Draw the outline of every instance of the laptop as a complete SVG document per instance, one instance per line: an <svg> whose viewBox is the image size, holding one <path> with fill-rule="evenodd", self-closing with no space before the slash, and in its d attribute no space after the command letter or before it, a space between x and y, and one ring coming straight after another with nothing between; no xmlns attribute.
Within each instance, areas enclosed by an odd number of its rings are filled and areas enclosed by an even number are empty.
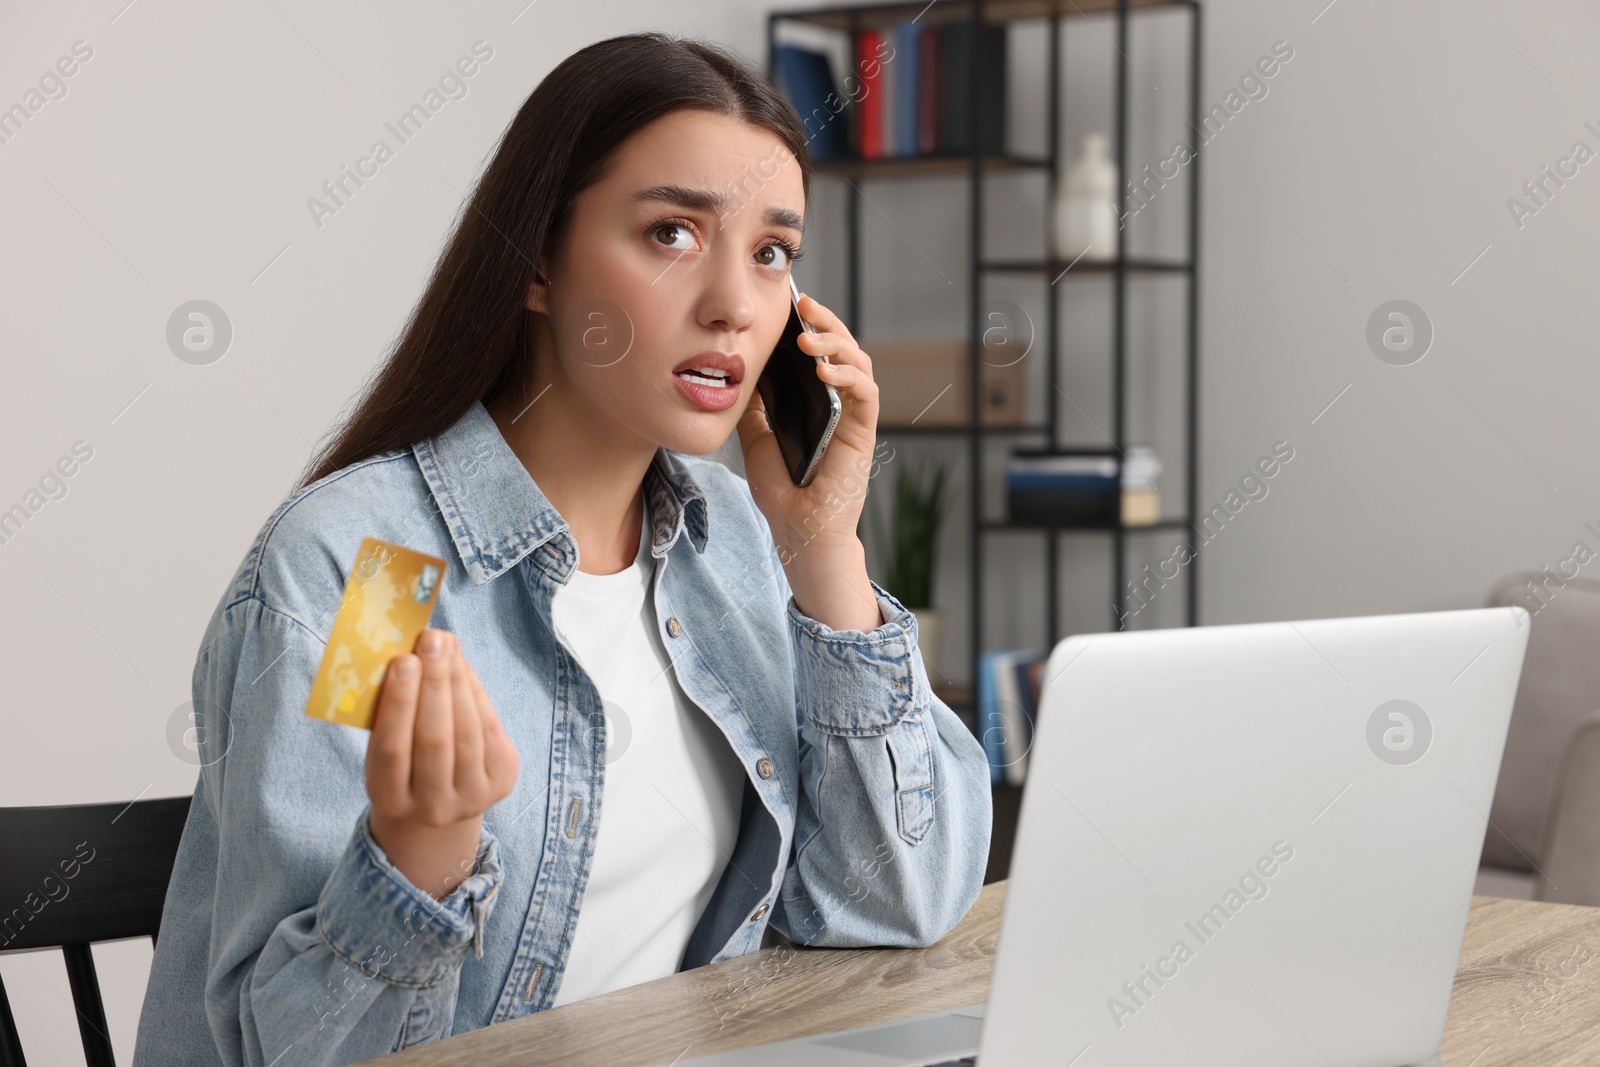
<svg viewBox="0 0 1600 1067"><path fill-rule="evenodd" d="M1189 1067L1404 1067L1436 1064L1490 807L1529 633L1530 614L1520 606L1375 616L1074 635L1054 646L1047 663L987 1001L910 1018L678 1061L678 1067L956 1067L1098 1067L1181 1063Z"/></svg>

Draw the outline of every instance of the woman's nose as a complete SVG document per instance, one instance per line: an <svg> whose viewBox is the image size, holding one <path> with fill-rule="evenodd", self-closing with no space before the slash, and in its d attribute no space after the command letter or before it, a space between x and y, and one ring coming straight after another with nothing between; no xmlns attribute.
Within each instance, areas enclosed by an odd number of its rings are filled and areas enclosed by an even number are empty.
<svg viewBox="0 0 1600 1067"><path fill-rule="evenodd" d="M705 327L738 330L746 329L754 320L754 296L748 272L743 265L718 264L706 274L705 287L700 297L700 321Z"/></svg>

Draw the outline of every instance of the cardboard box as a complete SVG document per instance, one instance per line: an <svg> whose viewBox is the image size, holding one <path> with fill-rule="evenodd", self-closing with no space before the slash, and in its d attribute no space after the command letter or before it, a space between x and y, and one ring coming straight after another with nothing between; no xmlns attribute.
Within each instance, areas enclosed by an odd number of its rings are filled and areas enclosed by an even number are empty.
<svg viewBox="0 0 1600 1067"><path fill-rule="evenodd" d="M1159 490L1152 488L1124 489L1122 493L1122 522L1124 526L1151 525L1161 522Z"/></svg>
<svg viewBox="0 0 1600 1067"><path fill-rule="evenodd" d="M880 390L880 426L961 427L969 424L970 347L967 340L931 339L897 340L858 340L872 362L873 373ZM1026 359L1002 367L985 362L980 365L980 424L990 426L1017 426L1023 423L1022 394Z"/></svg>

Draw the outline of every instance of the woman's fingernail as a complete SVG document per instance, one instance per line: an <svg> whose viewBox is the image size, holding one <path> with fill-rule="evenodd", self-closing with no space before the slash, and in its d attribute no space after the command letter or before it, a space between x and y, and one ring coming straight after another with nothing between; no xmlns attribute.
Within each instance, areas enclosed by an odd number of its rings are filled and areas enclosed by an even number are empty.
<svg viewBox="0 0 1600 1067"><path fill-rule="evenodd" d="M395 658L393 666L393 672L396 678L403 680L409 680L417 676L419 664L414 657L408 655Z"/></svg>

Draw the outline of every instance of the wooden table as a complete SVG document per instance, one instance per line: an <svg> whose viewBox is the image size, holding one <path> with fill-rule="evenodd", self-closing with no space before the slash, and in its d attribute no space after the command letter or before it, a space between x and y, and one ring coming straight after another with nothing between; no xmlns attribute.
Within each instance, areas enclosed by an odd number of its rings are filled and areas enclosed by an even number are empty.
<svg viewBox="0 0 1600 1067"><path fill-rule="evenodd" d="M365 1062L386 1067L641 1067L670 1064L676 1059L816 1033L875 1024L985 1000L1006 883L985 885L972 909L952 932L931 948L851 950L773 947ZM1580 1067L1600 1062L1600 909L1474 896L1445 1030L1441 1067Z"/></svg>

